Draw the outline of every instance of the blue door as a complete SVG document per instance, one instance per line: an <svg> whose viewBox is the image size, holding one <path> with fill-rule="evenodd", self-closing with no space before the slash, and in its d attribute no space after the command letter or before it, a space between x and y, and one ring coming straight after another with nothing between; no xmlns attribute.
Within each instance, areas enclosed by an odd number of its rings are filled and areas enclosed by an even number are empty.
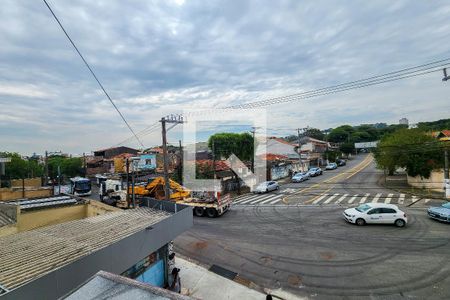
<svg viewBox="0 0 450 300"><path fill-rule="evenodd" d="M162 287L164 286L165 271L164 268L164 261L162 260L158 260L148 269L143 273L136 278L136 280L143 282L148 283L155 286Z"/></svg>

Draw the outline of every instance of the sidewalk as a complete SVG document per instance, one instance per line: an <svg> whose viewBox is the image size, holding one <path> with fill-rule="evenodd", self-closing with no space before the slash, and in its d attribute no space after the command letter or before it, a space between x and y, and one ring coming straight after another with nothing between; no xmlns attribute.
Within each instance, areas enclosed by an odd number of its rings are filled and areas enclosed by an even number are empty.
<svg viewBox="0 0 450 300"><path fill-rule="evenodd" d="M262 293L252 289L214 273L201 266L184 259L177 257L176 260L176 266L181 269L180 276L183 294L199 299L213 299L217 300L228 299L249 299L262 300L266 299L266 295Z"/></svg>

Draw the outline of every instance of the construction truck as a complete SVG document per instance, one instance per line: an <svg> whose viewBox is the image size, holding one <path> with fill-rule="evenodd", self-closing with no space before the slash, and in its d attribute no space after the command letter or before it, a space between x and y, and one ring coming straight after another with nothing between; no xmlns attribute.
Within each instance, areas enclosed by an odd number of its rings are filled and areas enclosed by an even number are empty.
<svg viewBox="0 0 450 300"><path fill-rule="evenodd" d="M170 196L170 201L180 204L192 206L194 215L199 216L217 217L225 213L231 206L231 199L230 195L223 195L219 192L192 192L185 187L170 179L169 180L169 186L171 191ZM137 184L133 187L129 186L128 196L131 201L133 191L138 204L141 197L150 197L159 200L165 200L165 181L163 177L157 177L144 184ZM100 191L104 191L104 196L102 201L120 207L128 207L126 188L122 188L122 184L118 184L118 181L110 180L106 180L102 185Z"/></svg>

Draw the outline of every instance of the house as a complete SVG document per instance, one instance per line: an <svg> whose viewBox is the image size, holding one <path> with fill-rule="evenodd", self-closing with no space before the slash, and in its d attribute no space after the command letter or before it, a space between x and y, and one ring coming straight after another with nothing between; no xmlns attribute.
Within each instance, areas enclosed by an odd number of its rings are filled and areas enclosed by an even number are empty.
<svg viewBox="0 0 450 300"><path fill-rule="evenodd" d="M116 147L110 148L94 151L94 156L97 157L101 157L105 159L110 159L116 156L121 154L128 153L136 155L138 152L138 150L131 148L123 146L119 146L121 147Z"/></svg>
<svg viewBox="0 0 450 300"><path fill-rule="evenodd" d="M0 228L5 227L0 236L0 245L5 245L0 256L0 299L35 299L37 294L41 299L59 299L79 287L100 271L103 271L137 280L161 288L168 283L168 276L174 264L172 257L173 249L172 240L193 225L193 215L190 207L166 201L144 198L141 207L123 210L92 200L81 200L70 196L47 198L15 204L1 204L0 208L5 216L0 224Z"/></svg>
<svg viewBox="0 0 450 300"><path fill-rule="evenodd" d="M258 146L256 150L256 155L258 156L267 153L278 155L286 156L290 160L299 160L299 154L295 150L295 145L284 140L280 138L274 137L270 137L266 139L258 139Z"/></svg>
<svg viewBox="0 0 450 300"><path fill-rule="evenodd" d="M450 130L442 130L442 131L434 133L433 136L441 141L450 141Z"/></svg>
<svg viewBox="0 0 450 300"><path fill-rule="evenodd" d="M138 150L132 148L121 146L122 147L117 147L99 150L95 151L93 156L86 156L86 175L91 176L97 174L112 173L116 173L115 158L120 159L126 157L132 157L138 155ZM122 168L118 167L119 171Z"/></svg>
<svg viewBox="0 0 450 300"><path fill-rule="evenodd" d="M301 171L302 167L301 163L297 160L291 160L287 155L283 155L270 153L265 153L267 154L258 155L258 159L266 162L266 180L278 180L284 178L289 177L295 172Z"/></svg>

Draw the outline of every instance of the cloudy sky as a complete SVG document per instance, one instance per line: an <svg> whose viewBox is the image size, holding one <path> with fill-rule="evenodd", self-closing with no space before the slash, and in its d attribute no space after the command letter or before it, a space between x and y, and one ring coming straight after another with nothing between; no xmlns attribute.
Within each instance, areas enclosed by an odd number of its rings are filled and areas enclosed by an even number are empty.
<svg viewBox="0 0 450 300"><path fill-rule="evenodd" d="M281 96L363 78L450 57L450 3L446 1L241 1L143 1L48 0L73 39L135 131L143 130L166 114L181 112L185 109L219 107ZM128 138L130 133L99 88L42 1L5 0L0 11L0 150L17 151L26 154L48 150L80 153L115 145ZM416 122L450 117L450 83L441 82L442 73L433 74L366 88L268 107L268 128L277 129L272 133L283 134L294 133L293 129L309 125L323 129L339 125L381 122L396 123L402 116ZM146 147L161 143L160 130L141 136ZM173 128L168 141L177 141L180 136L180 128ZM128 146L137 146L132 140Z"/></svg>

